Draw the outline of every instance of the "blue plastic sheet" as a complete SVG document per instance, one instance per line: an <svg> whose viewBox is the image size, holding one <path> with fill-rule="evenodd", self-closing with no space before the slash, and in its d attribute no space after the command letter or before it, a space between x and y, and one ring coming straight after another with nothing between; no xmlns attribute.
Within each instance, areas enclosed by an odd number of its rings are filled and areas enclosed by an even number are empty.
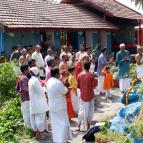
<svg viewBox="0 0 143 143"><path fill-rule="evenodd" d="M134 103L139 101L139 96L137 92L135 91L133 92L131 92L128 97L128 104ZM122 100L121 98L121 103L125 105L126 103L126 95L123 95Z"/></svg>
<svg viewBox="0 0 143 143"><path fill-rule="evenodd" d="M143 143L143 139L134 139L134 143Z"/></svg>
<svg viewBox="0 0 143 143"><path fill-rule="evenodd" d="M134 103L139 101L140 95L137 91L139 87L142 82L137 82L134 87L131 91L128 96L128 104ZM126 103L126 95L127 91L123 96L121 100L121 103L125 105Z"/></svg>
<svg viewBox="0 0 143 143"><path fill-rule="evenodd" d="M141 103L140 102L136 102L136 103L129 104L129 105L124 107L120 109L119 114L119 116L123 118L127 118L129 116L133 116L134 117L140 112L141 108Z"/></svg>
<svg viewBox="0 0 143 143"><path fill-rule="evenodd" d="M130 134L128 134L128 138L131 139L132 139L133 143L143 143L143 138L139 139L135 138Z"/></svg>
<svg viewBox="0 0 143 143"><path fill-rule="evenodd" d="M125 121L128 120L128 122L132 122L134 118L138 113L139 115L139 113L141 109L141 103L139 102L135 102L137 103L133 103L127 106L122 107L115 117L111 120L110 121L111 127L110 125L110 130L113 131L122 133L127 131L127 126Z"/></svg>
<svg viewBox="0 0 143 143"><path fill-rule="evenodd" d="M110 130L114 132L117 132L124 133L126 128L125 119L118 116L115 117L111 120L110 121L111 125L109 129Z"/></svg>

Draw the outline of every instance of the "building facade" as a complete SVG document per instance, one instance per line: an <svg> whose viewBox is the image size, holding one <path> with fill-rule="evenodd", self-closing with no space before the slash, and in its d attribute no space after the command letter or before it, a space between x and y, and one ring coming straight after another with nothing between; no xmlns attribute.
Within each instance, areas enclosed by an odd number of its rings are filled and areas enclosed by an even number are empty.
<svg viewBox="0 0 143 143"><path fill-rule="evenodd" d="M48 45L53 45L56 50L60 50L63 44L72 45L74 50L79 50L80 44L84 42L87 45L95 49L100 52L102 47L107 47L110 52L116 49L118 50L118 44L124 42L127 46L127 48L134 48L137 41L136 37L136 33L133 27L138 25L138 20L142 18L142 15L120 4L121 3L99 0L87 0L63 0L62 2L67 4L50 4L46 2L36 2L28 0L22 1L24 0L1 0L0 7L0 54L4 54L7 58L12 51L12 47L17 44L20 44L22 47L30 45L40 44L47 48Z"/></svg>

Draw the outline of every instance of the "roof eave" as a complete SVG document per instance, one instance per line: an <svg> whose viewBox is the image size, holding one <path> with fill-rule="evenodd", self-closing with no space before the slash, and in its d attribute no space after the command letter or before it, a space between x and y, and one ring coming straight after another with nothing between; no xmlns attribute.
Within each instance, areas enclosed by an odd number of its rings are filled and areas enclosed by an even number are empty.
<svg viewBox="0 0 143 143"><path fill-rule="evenodd" d="M42 28L34 27L30 28L32 27L19 27L21 28L13 27L9 28L11 27L5 27L5 32L35 32L33 31L37 32L35 31L39 32L46 31L50 31L57 32L55 31L59 32L63 31L68 32L66 31L70 32L75 31L75 32L79 32L84 31L82 32L87 31L115 31L119 29L118 27L110 28L63 28L65 27L58 28L46 27Z"/></svg>

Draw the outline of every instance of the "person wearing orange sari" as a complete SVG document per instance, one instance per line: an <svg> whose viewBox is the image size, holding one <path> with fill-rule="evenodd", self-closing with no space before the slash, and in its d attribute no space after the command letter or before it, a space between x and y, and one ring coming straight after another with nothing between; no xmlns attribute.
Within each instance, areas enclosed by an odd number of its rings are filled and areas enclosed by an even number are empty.
<svg viewBox="0 0 143 143"><path fill-rule="evenodd" d="M102 71L102 75L103 74L105 78L104 79L103 89L104 89L106 93L105 96L107 100L108 96L110 98L112 98L112 96L110 92L111 89L114 85L113 76L111 72L110 71L110 67L108 66L106 66L104 70Z"/></svg>
<svg viewBox="0 0 143 143"><path fill-rule="evenodd" d="M68 91L66 95L67 106L67 110L69 119L74 118L75 115L74 112L72 104L71 95L71 91L69 87L70 86L68 82L69 73L68 70L68 63L67 65L68 60L68 56L65 54L63 55L62 56L62 61L59 66L59 68L61 75L60 79L64 84L67 88L68 86Z"/></svg>

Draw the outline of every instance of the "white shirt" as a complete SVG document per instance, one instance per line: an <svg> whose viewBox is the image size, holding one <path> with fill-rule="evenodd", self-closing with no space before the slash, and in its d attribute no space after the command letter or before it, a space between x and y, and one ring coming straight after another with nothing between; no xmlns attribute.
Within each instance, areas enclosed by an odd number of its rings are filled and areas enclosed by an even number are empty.
<svg viewBox="0 0 143 143"><path fill-rule="evenodd" d="M44 61L41 53L37 53L36 50L32 55L32 59L35 59L36 63L36 65L38 68L43 67L44 67Z"/></svg>
<svg viewBox="0 0 143 143"><path fill-rule="evenodd" d="M36 114L43 113L47 111L48 111L48 104L45 96L40 82L38 78L34 76L32 76L28 83L29 92L30 102L30 114Z"/></svg>
<svg viewBox="0 0 143 143"><path fill-rule="evenodd" d="M72 54L70 52L66 53L67 52L63 52L60 54L60 58L62 61L62 56L66 54L67 55L68 55L70 61L72 58Z"/></svg>
<svg viewBox="0 0 143 143"><path fill-rule="evenodd" d="M79 60L79 57L84 54L86 55L86 52L82 52L80 51L76 53L76 60Z"/></svg>
<svg viewBox="0 0 143 143"><path fill-rule="evenodd" d="M48 96L49 106L49 110L55 112L57 112L63 109L66 109L67 107L66 100L66 96L65 96L68 90L67 89L60 80L52 77L52 78L49 79L46 86Z"/></svg>
<svg viewBox="0 0 143 143"><path fill-rule="evenodd" d="M45 65L47 65L47 61L55 57L48 55L45 57Z"/></svg>

